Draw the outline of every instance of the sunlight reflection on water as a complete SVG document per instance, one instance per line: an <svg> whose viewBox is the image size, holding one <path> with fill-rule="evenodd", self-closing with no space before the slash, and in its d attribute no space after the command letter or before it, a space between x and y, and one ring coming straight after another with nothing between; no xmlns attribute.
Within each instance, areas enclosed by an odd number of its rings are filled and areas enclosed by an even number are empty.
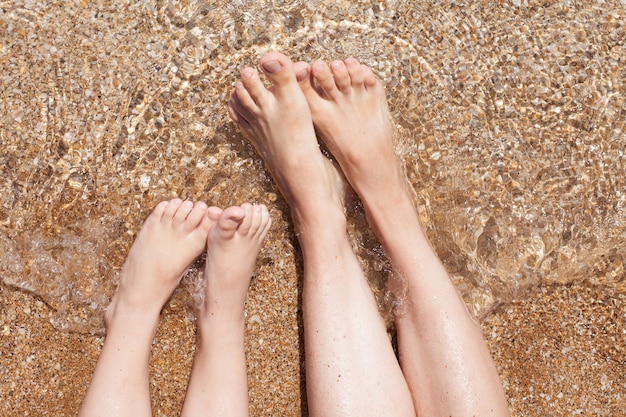
<svg viewBox="0 0 626 417"><path fill-rule="evenodd" d="M416 193L424 225L435 247L472 310L481 317L496 306L545 284L579 281L625 290L626 199L625 158L624 24L619 25L609 8L576 11L553 6L539 20L530 8L504 7L511 19L497 22L486 19L492 6L430 6L413 2L370 2L298 1L275 3L207 1L141 3L131 5L128 13L100 4L95 14L75 5L63 10L45 10L45 4L19 8L2 16L11 50L23 52L20 59L9 58L0 81L5 91L0 114L6 114L2 129L0 230L1 282L37 294L57 311L53 322L58 329L83 332L102 331L100 316L113 290L112 280L143 218L159 200L175 195L223 206L252 200L270 205L276 222L259 264L269 266L293 256L288 211L258 157L229 121L224 105L241 68L254 63L263 52L275 48L304 61L354 56L373 67L387 86L391 108L398 126L398 149ZM350 230L362 260L384 305L387 299L381 284L387 265L373 236L367 231L359 203L353 203ZM68 25L62 39L45 37L53 15L59 25ZM286 267L297 281L296 263Z"/></svg>

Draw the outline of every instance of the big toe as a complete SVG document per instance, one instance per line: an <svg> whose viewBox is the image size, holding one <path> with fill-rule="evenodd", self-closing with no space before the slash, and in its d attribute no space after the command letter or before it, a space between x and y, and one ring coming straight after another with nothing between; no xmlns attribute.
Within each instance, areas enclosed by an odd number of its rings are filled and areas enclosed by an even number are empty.
<svg viewBox="0 0 626 417"><path fill-rule="evenodd" d="M296 75L294 71L293 64L287 56L277 52L270 52L263 56L260 61L260 66L267 78L273 83L276 94L280 95L293 93L293 90L297 85Z"/></svg>
<svg viewBox="0 0 626 417"><path fill-rule="evenodd" d="M245 218L246 214L245 210L237 206L233 206L226 209L220 214L219 219L217 225L217 229L219 234L221 238L226 239L232 238L237 231L240 225Z"/></svg>

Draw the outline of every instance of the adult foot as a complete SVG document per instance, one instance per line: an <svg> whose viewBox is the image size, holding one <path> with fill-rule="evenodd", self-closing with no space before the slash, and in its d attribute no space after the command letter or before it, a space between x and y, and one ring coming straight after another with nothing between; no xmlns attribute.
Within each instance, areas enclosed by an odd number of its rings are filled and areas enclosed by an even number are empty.
<svg viewBox="0 0 626 417"><path fill-rule="evenodd" d="M264 239L271 225L271 220L267 208L263 205L246 204L230 207L222 211L213 208L209 209L208 216L212 223L208 236L206 264L203 276L205 284L205 294L204 299L200 306L200 317L212 316L235 313L234 318L243 318L244 304L248 288L258 254L260 250Z"/></svg>
<svg viewBox="0 0 626 417"><path fill-rule="evenodd" d="M403 372L413 396L417 415L508 415L507 405L496 370L482 339L481 329L472 319L443 266L422 232L410 189L394 151L393 132L383 87L369 68L352 59L333 61L329 66L322 62L316 62L310 68L311 77L300 84L309 104L315 127L340 164L346 176L363 201L370 224L381 240L396 272L389 282L389 287L400 299L404 307L396 317L399 354ZM463 341L463 348L459 347L459 340Z"/></svg>
<svg viewBox="0 0 626 417"><path fill-rule="evenodd" d="M384 87L369 68L352 58L341 61L333 61L328 65L320 60L308 68L310 77L300 77L300 86L308 102L316 129L340 165L345 176L362 200L370 225L380 240L396 271L388 282L393 293L404 299L405 284L405 271L415 266L415 252L406 248L426 248L417 253L430 253L430 248L421 229L412 191L395 152L392 120L388 109Z"/></svg>
<svg viewBox="0 0 626 417"><path fill-rule="evenodd" d="M159 203L146 220L130 250L126 261L122 269L118 287L105 316L109 324L120 308L124 308L125 312L134 311L157 315L179 283L187 268L203 251L206 246L207 236L212 223L207 216L207 205L201 202L195 203L175 199Z"/></svg>
<svg viewBox="0 0 626 417"><path fill-rule="evenodd" d="M298 84L298 78L308 77L307 66L299 63L295 65L285 56L276 52L270 52L260 59L260 67L273 85L266 89L257 71L249 67L242 70L241 79L233 90L229 104L229 111L232 118L255 147L264 160L282 193L292 208L295 224L299 231L329 221L330 213L339 213L338 220L342 215L343 187L341 178L330 162L320 151L312 122L308 104Z"/></svg>
<svg viewBox="0 0 626 417"><path fill-rule="evenodd" d="M382 230L388 227L380 223L389 217L389 209L398 204L408 207L413 205L408 185L394 150L393 127L383 86L370 69L352 58L341 61L332 61L329 66L325 62L317 61L309 68L310 77L299 77L300 86L308 102L315 128L339 163L347 179L362 199L374 230L383 241Z"/></svg>

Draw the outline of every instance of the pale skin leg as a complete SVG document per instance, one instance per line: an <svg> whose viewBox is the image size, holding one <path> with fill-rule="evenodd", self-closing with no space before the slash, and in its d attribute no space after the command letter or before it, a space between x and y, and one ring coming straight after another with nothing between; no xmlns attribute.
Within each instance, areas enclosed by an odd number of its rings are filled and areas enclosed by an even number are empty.
<svg viewBox="0 0 626 417"><path fill-rule="evenodd" d="M418 416L509 416L506 398L493 361L483 339L480 327L468 312L442 264L424 234L410 190L394 151L391 121L387 106L384 88L369 68L352 59L330 63L316 62L309 68L312 76L300 83L309 104L315 128L339 163L346 177L363 201L370 224L380 240L395 269L397 278L390 282L390 287L403 299L404 307L396 317L400 362L413 396Z"/></svg>
<svg viewBox="0 0 626 417"><path fill-rule="evenodd" d="M196 351L182 416L218 416L241 417L248 416L248 391L244 344L244 310L247 291L258 254L271 223L267 207L259 205L244 204L240 207L235 206L223 210L210 208L208 214L214 225L208 234L206 266L203 275L206 290L204 298L199 308L197 326L198 337Z"/></svg>
<svg viewBox="0 0 626 417"><path fill-rule="evenodd" d="M284 55L273 52L262 57L260 65L273 86L266 90L256 70L249 68L243 69L241 81L235 87L229 105L231 116L264 159L282 193L290 205L304 259L303 309L307 394L310 416L415 416L409 390L391 346L384 323L379 313L373 296L354 253L346 232L346 220L343 210L343 185L338 173L319 150L308 106L296 78L299 68L304 68L304 77L308 76L305 64L293 64Z"/></svg>
<svg viewBox="0 0 626 417"><path fill-rule="evenodd" d="M133 245L121 272L120 283L106 313L107 335L90 384L79 412L79 417L100 416L114 417L119 416L151 417L149 385L149 368L150 346L155 334L161 309L170 297L188 267L203 251L206 246L206 238L212 223L208 217L206 204L175 199L159 204L146 220Z"/></svg>

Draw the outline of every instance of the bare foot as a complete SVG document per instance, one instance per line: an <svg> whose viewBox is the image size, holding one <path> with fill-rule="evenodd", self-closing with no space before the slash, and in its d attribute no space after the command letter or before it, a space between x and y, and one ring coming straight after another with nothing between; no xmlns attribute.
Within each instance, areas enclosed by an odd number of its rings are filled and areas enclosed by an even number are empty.
<svg viewBox="0 0 626 417"><path fill-rule="evenodd" d="M394 150L393 127L383 86L370 69L352 58L341 61L333 61L328 65L321 61L315 62L310 68L310 77L300 77L300 86L308 102L315 128L339 163L347 179L362 199L375 232L381 237L381 231L385 226L380 223L383 218L389 218L389 210L399 203L412 205L412 198L407 188L407 183Z"/></svg>
<svg viewBox="0 0 626 417"><path fill-rule="evenodd" d="M151 416L149 373L150 348L157 328L160 311L178 284L185 271L194 259L201 254L206 245L207 237L212 223L207 215L207 204L174 199L159 203L146 220L130 250L122 270L119 285L106 312L107 334L88 390L79 412L79 416Z"/></svg>
<svg viewBox="0 0 626 417"><path fill-rule="evenodd" d="M204 292L198 306L197 323L197 341L194 361L181 416L215 415L248 416L248 392L244 338L244 311L246 295L256 260L264 239L272 223L267 208L262 205L251 205L247 203L222 210L215 207L209 208L207 215L212 225L208 235L206 264L203 276Z"/></svg>
<svg viewBox="0 0 626 417"><path fill-rule="evenodd" d="M473 322L440 261L422 231L410 189L394 151L393 132L383 87L376 79L370 69L353 59L334 61L329 66L322 62L316 62L310 68L311 78L300 77L300 85L308 101L315 127L341 166L346 176L363 201L370 224L382 242L396 272L389 282L390 289L405 301L405 309L396 316L400 360L404 377L410 388L418 415L508 415L506 402L496 370L483 342L480 327ZM459 340L463 340L463 348L459 349Z"/></svg>
<svg viewBox="0 0 626 417"><path fill-rule="evenodd" d="M212 224L207 215L207 205L201 202L195 204L191 202L175 199L159 203L146 220L130 250L128 257L122 269L120 282L106 314L108 323L119 308L129 309L158 314L180 281L187 268L204 250L208 233Z"/></svg>
<svg viewBox="0 0 626 417"><path fill-rule="evenodd" d="M329 161L320 151L312 122L308 104L298 84L298 77L308 78L308 66L304 64L294 64L285 56L276 52L271 52L262 57L259 65L273 85L269 88L265 88L256 70L249 67L242 70L241 79L234 88L229 105L229 111L232 118L240 127L245 135L252 143L262 157L292 209L296 226L301 233L310 225L329 221L329 212L341 213L337 218L342 216L343 187L340 176Z"/></svg>
<svg viewBox="0 0 626 417"><path fill-rule="evenodd" d="M260 250L264 239L271 225L271 220L267 208L263 205L246 204L230 207L222 211L214 208L209 209L208 216L212 223L212 227L209 232L207 244L207 255L204 275L206 294L200 309L200 316L236 313L235 318L243 317L243 309L248 288L258 254Z"/></svg>
<svg viewBox="0 0 626 417"><path fill-rule="evenodd" d="M352 58L341 61L333 61L328 65L321 61L316 62L309 68L310 78L301 77L300 86L307 99L316 129L339 163L347 179L363 201L369 223L380 240L395 266L402 270L405 258L412 259L415 252L406 250L424 241L412 192L394 150L393 127L383 86L370 69ZM389 280L389 287L398 297L405 292L404 272L398 271Z"/></svg>

